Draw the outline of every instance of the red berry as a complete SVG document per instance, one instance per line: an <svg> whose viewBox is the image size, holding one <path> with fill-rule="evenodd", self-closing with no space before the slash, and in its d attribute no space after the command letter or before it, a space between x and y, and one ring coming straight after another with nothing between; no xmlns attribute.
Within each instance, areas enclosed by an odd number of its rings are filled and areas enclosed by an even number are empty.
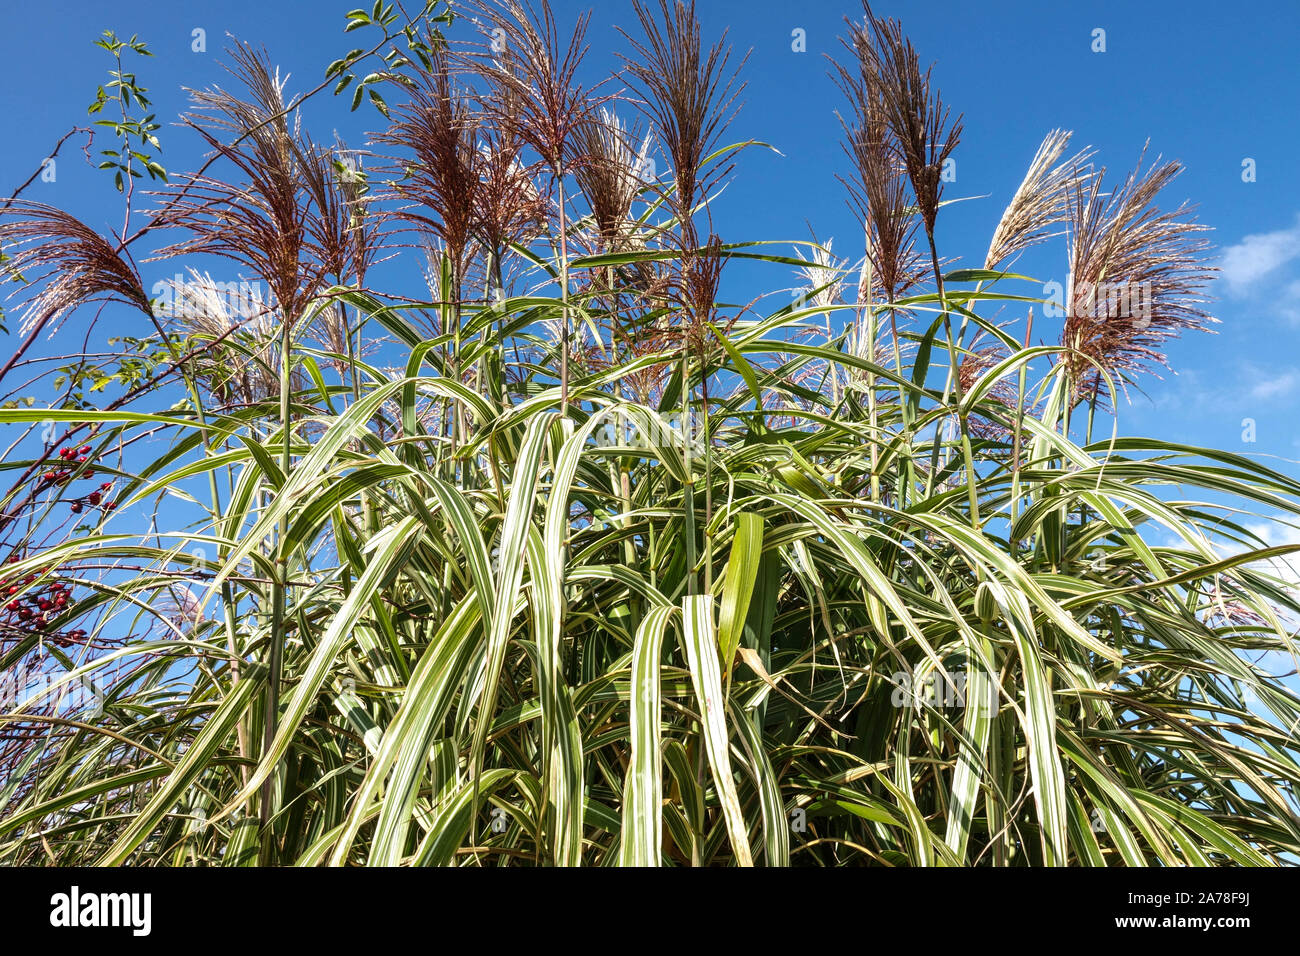
<svg viewBox="0 0 1300 956"><path fill-rule="evenodd" d="M52 607L51 602L45 599L41 599L37 601L38 606L41 611L47 611Z"/></svg>
<svg viewBox="0 0 1300 956"><path fill-rule="evenodd" d="M44 629L47 623L42 617L38 616L32 622L33 627L38 630Z"/></svg>
<svg viewBox="0 0 1300 956"><path fill-rule="evenodd" d="M7 610L12 611L10 612L16 611L20 608L20 604L16 601L10 601L6 606Z"/></svg>
<svg viewBox="0 0 1300 956"><path fill-rule="evenodd" d="M100 492L93 492L88 495L88 499L91 505L99 505L101 498Z"/></svg>
<svg viewBox="0 0 1300 956"><path fill-rule="evenodd" d="M82 506L80 502L73 501L70 506L70 510L75 514L81 512Z"/></svg>
<svg viewBox="0 0 1300 956"><path fill-rule="evenodd" d="M24 621L29 620L32 616L31 610L25 607L21 607L18 612L19 618Z"/></svg>
<svg viewBox="0 0 1300 956"><path fill-rule="evenodd" d="M103 503L103 508L106 510L112 510L115 506L115 502L111 501Z"/></svg>
<svg viewBox="0 0 1300 956"><path fill-rule="evenodd" d="M91 446L85 445L78 449L76 453L79 455L88 455L91 450Z"/></svg>
<svg viewBox="0 0 1300 956"><path fill-rule="evenodd" d="M71 449L65 447L65 448L60 449L59 453L60 457L68 458L73 453Z"/></svg>
<svg viewBox="0 0 1300 956"><path fill-rule="evenodd" d="M102 491L106 491L110 490L112 486L112 482L104 482L100 487Z"/></svg>
<svg viewBox="0 0 1300 956"><path fill-rule="evenodd" d="M88 461L88 457L83 455L77 457L77 463L84 463Z"/></svg>

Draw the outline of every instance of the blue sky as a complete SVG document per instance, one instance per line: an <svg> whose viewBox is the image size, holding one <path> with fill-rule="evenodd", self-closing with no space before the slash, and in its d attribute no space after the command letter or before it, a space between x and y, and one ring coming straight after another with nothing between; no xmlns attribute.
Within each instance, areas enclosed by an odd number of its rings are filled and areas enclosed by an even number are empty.
<svg viewBox="0 0 1300 956"><path fill-rule="evenodd" d="M978 266L992 229L1043 135L1054 126L1075 131L1074 148L1091 145L1113 177L1125 174L1149 139L1151 155L1180 159L1188 168L1162 198L1168 205L1190 200L1210 226L1225 272L1214 284L1219 334L1191 336L1168 349L1177 374L1145 381L1148 395L1121 409L1121 429L1274 457L1281 470L1300 474L1300 428L1293 413L1300 395L1300 129L1293 120L1299 76L1300 4L1285 0L1230 4L1207 0L1049 4L1025 0L881 2L876 12L901 18L949 104L965 116L965 135L956 153L957 177L945 197L989 197L949 206L940 217L941 253ZM220 82L226 33L265 47L290 76L289 91L297 93L320 82L327 64L356 44L342 33L343 15L357 0L116 3L58 0L11 7L0 42L10 81L0 91L0 106L11 130L9 148L0 155L0 190L6 195L30 174L60 135L88 120L85 109L112 61L91 44L104 28L141 36L156 55L137 66L164 123L162 161L172 172L193 169L198 159L196 138L171 124L186 102L182 89ZM835 174L846 172L834 110L841 103L822 54L838 52L844 16L860 16L857 0L700 0L707 37L727 28L738 55L749 49L743 107L728 138L765 140L781 152L749 151L715 209L715 228L726 240L835 238L835 250L853 254L859 237ZM107 176L84 163L77 136L59 154L56 181L34 183L25 196L66 207L101 229L120 225L120 205ZM630 2L603 0L593 17L588 75L595 79L617 66L615 51L628 49L615 27L635 32ZM382 120L369 106L349 115L345 102L322 94L307 105L304 121L318 140L336 131L357 146ZM1066 280L1064 244L1059 240L1021 259L1017 269L1045 282ZM559 0L554 5L562 25L588 4ZM147 285L173 273L174 267L144 266ZM796 281L765 266L766 289ZM1243 442L1243 419L1255 421L1255 442ZM205 30L206 52L193 51L195 28ZM1243 161L1254 160L1255 182L1243 182ZM1036 330L1050 341L1058 329L1045 319ZM1093 52L1097 29L1105 31L1105 52ZM795 31L802 31L807 50L795 52Z"/></svg>

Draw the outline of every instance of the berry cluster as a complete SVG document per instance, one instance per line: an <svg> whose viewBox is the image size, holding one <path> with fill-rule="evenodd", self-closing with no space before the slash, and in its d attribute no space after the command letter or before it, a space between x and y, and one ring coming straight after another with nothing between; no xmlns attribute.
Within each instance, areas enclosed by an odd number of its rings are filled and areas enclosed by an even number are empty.
<svg viewBox="0 0 1300 956"><path fill-rule="evenodd" d="M69 586L61 582L53 582L43 589L29 590L38 577L38 573L31 573L22 579L0 582L0 600L4 600L0 614L10 626L16 625L21 629L45 632L51 618L62 612L71 600L71 591ZM85 640L87 632L81 628L49 635L52 642L62 647L67 647ZM19 556L12 556L7 560L10 564L18 562Z"/></svg>
<svg viewBox="0 0 1300 956"><path fill-rule="evenodd" d="M85 445L78 448L61 448L58 454L64 465L52 468L44 472L41 477L41 487L65 486L74 479L89 479L94 477L95 473L93 469L85 469L74 473L74 466L87 464L91 446ZM104 482L95 490L87 494L69 500L69 507L73 514L80 514L87 505L100 508L106 513L114 508L115 502L105 499L105 494L111 490L113 482Z"/></svg>

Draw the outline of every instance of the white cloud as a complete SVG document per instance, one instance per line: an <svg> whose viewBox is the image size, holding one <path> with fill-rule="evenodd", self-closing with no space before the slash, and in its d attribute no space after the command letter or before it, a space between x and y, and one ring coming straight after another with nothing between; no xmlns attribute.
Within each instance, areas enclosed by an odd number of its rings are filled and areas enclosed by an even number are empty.
<svg viewBox="0 0 1300 956"><path fill-rule="evenodd" d="M1300 393L1300 366L1269 367L1251 362L1238 361L1234 363L1221 363L1211 375L1204 375L1195 368L1184 369L1164 381L1161 388L1151 392L1154 410L1158 415L1209 416L1231 415L1238 413L1253 415L1271 410L1276 411L1291 404L1290 399Z"/></svg>
<svg viewBox="0 0 1300 956"><path fill-rule="evenodd" d="M1291 282L1283 289L1278 308L1279 313L1293 325L1300 325L1300 279Z"/></svg>
<svg viewBox="0 0 1300 956"><path fill-rule="evenodd" d="M1245 236L1240 242L1225 249L1220 267L1222 276L1234 292L1246 291L1251 285L1287 263L1300 257L1300 219L1292 228Z"/></svg>
<svg viewBox="0 0 1300 956"><path fill-rule="evenodd" d="M1267 520L1263 522L1251 522L1244 525L1246 530L1256 535L1264 541L1266 547L1300 544L1300 529L1279 520ZM1263 569L1280 577L1293 586L1300 585L1300 551L1260 563ZM1236 551L1240 553L1239 547Z"/></svg>
<svg viewBox="0 0 1300 956"><path fill-rule="evenodd" d="M1276 399L1286 396L1292 393L1300 382L1300 374L1294 371L1288 371L1258 382L1249 391L1249 398L1258 401L1264 401Z"/></svg>

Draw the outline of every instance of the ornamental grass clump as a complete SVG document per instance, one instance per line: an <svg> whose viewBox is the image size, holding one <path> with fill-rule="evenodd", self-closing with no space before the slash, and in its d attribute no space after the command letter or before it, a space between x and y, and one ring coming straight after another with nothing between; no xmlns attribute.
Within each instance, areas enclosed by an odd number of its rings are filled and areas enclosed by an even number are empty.
<svg viewBox="0 0 1300 956"><path fill-rule="evenodd" d="M155 191L145 226L101 236L67 213L15 199L0 214L6 268L37 329L68 331L105 301L131 336L114 359L81 357L119 391L0 406L10 443L0 508L0 673L49 675L50 694L6 696L0 709L0 863L15 865L1171 866L1288 864L1300 851L1295 689L1297 593L1286 562L1297 546L1271 546L1250 527L1300 520L1300 481L1247 456L1124 431L1123 386L1176 356L1177 336L1207 328L1204 233L1184 208L1160 211L1178 165L1159 162L1113 187L1063 130L1050 130L969 269L938 241L943 167L962 134L899 24L873 16L849 24L838 81L855 249L847 262L816 241L777 246L723 219L715 197L744 168L743 57L707 33L689 1L635 2L617 80L585 73L588 17L562 28L546 3L482 2L467 24L435 1L413 16L389 7L349 13L349 29L374 41L331 65L324 89L376 104L377 132L357 150L310 138L295 96L264 53L234 48L235 91L199 90L186 129L209 159ZM1028 248L1056 244L1072 275L1063 319L1053 319L1039 283L1013 272ZM132 264L157 256L191 272L191 299L156 310ZM199 276L223 259L265 293L241 313ZM767 282L740 306L723 293L738 262ZM6 392L25 388L24 345L2 373ZM89 681L95 700L55 703L55 690ZM1110 290L1134 287L1143 297L1110 315ZM427 260L429 290L403 285L400 262L416 277Z"/></svg>

